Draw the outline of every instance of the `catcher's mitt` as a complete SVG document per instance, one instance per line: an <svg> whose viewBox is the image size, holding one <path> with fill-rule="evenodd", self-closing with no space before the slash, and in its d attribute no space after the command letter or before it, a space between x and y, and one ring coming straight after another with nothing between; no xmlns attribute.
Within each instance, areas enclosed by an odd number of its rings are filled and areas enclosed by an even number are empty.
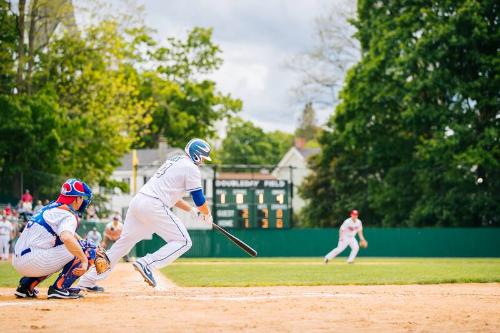
<svg viewBox="0 0 500 333"><path fill-rule="evenodd" d="M361 240L359 244L361 248L367 248L368 246L368 242L365 240Z"/></svg>
<svg viewBox="0 0 500 333"><path fill-rule="evenodd" d="M99 249L96 253L96 258L94 262L95 267L98 275L103 273L109 270L110 268L110 261L105 252L100 247Z"/></svg>

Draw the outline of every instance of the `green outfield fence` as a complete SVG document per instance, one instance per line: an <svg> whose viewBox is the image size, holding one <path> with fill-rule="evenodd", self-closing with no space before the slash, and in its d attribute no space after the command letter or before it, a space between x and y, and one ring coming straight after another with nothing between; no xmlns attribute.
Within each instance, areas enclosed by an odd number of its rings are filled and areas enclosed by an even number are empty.
<svg viewBox="0 0 500 333"><path fill-rule="evenodd" d="M368 249L361 249L359 256L394 257L500 257L500 228L364 228L364 234L369 243ZM232 233L256 249L260 257L280 257L323 256L329 251L336 246L338 239L338 229L330 228L326 229L293 229L271 230L231 230ZM243 257L248 256L218 232L210 230L189 230L193 246L183 257ZM164 241L155 235L153 239L140 242L135 249L136 255L140 256L154 251L163 245ZM97 224L101 232L104 225ZM348 249L342 255L348 255ZM89 229L85 223L84 230Z"/></svg>

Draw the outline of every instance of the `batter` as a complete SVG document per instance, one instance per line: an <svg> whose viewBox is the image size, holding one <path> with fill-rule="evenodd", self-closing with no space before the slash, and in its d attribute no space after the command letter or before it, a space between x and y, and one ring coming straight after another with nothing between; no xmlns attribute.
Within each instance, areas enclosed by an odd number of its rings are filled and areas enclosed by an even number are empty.
<svg viewBox="0 0 500 333"><path fill-rule="evenodd" d="M201 174L198 166L206 160L211 161L209 155L212 147L202 139L193 139L185 146L185 154L174 157L168 160L157 170L155 174L140 190L130 203L126 216L122 233L120 237L106 253L111 263L111 271L122 256L126 255L139 241L152 237L155 232L168 243L156 251L136 260L134 267L151 287L156 287L156 282L151 269L163 267L171 263L191 248L192 243L189 235L184 225L171 209L174 206L190 212L197 220L212 223L212 218L202 190L201 179ZM108 276L109 272L98 275L93 267L80 279L79 287L92 291L103 291L102 287L96 285L97 281ZM190 193L197 208L193 207L182 199L186 192Z"/></svg>

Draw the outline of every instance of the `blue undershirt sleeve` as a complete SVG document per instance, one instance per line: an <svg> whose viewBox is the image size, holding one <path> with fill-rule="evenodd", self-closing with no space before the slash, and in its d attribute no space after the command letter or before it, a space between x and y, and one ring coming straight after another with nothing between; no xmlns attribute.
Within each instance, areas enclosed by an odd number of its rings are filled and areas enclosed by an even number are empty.
<svg viewBox="0 0 500 333"><path fill-rule="evenodd" d="M196 206L199 207L203 205L206 201L205 197L204 197L202 189L198 189L198 190L193 191L190 193Z"/></svg>

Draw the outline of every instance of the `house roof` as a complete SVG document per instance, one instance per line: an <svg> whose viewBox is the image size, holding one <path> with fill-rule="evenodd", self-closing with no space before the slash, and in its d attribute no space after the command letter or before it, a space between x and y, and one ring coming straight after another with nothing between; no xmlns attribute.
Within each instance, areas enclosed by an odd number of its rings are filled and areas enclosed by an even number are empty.
<svg viewBox="0 0 500 333"><path fill-rule="evenodd" d="M291 147L288 151L282 158L276 167L272 172L273 175L278 175L280 171L284 168L293 167L303 168L307 168L307 162L308 158L320 152L320 148L307 148L299 149L296 147Z"/></svg>
<svg viewBox="0 0 500 333"><path fill-rule="evenodd" d="M183 153L182 149L176 148L167 148L163 149L137 149L137 155L139 166L156 165L160 165L168 158L174 155ZM132 151L125 155L120 159L121 165L115 170L132 170Z"/></svg>
<svg viewBox="0 0 500 333"><path fill-rule="evenodd" d="M320 152L321 149L318 147L316 148L308 148L298 149L297 147L297 151L303 156L304 159L310 158L308 157L315 155Z"/></svg>

